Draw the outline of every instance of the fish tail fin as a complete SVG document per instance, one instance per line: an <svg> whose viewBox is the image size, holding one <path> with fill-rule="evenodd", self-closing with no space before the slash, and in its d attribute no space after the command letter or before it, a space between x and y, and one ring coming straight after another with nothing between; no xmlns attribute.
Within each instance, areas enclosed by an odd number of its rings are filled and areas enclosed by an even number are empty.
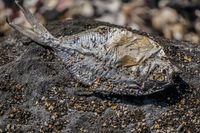
<svg viewBox="0 0 200 133"><path fill-rule="evenodd" d="M49 45L50 45L49 42L50 40L55 39L44 26L38 22L38 21L29 10L22 5L22 2L18 1L20 0L15 0L15 2L21 10L24 13L25 17L29 23L32 27L30 28L25 27L15 24L14 24L11 22L9 22L8 17L6 20L9 25L14 29L18 31L26 36L27 36L33 40L41 44L46 46Z"/></svg>

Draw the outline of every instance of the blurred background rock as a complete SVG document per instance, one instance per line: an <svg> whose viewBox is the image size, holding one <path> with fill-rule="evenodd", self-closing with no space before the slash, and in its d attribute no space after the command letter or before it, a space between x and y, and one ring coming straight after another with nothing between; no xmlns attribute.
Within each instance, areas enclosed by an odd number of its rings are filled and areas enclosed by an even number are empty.
<svg viewBox="0 0 200 133"><path fill-rule="evenodd" d="M134 29L141 30L151 34L162 36L168 38L173 38L179 40L185 40L190 41L196 43L200 43L200 0L24 0L23 2L24 6L28 8L40 22L44 24L49 21L58 20L77 19L81 18L90 19L94 19L107 22L118 25L130 27ZM25 26L29 26L22 13L15 4L13 0L0 0L0 36L4 36L9 34L10 28L5 21L7 15L10 21L12 21L17 24L21 24Z"/></svg>

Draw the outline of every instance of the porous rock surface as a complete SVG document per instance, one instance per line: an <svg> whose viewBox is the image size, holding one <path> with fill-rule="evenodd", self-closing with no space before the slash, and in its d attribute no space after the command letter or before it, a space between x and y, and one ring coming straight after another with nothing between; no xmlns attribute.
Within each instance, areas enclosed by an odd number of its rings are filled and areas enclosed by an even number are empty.
<svg viewBox="0 0 200 133"><path fill-rule="evenodd" d="M180 82L177 86L151 95L138 97L132 96L125 96L93 93L85 86L77 82L59 59L52 49L38 45L33 41L19 33L15 31L8 36L0 38L0 115L0 132L147 132L166 131L170 132L174 131L179 132L189 131L194 132L199 132L200 128L200 94L199 90L200 84L200 45L187 42L166 39L149 35L139 31L132 30L133 32L147 36L154 40L163 46L166 53L169 57L172 63L179 67L182 71ZM107 23L90 20L69 20L47 23L46 28L56 37L73 34L103 25L112 26L116 26Z"/></svg>

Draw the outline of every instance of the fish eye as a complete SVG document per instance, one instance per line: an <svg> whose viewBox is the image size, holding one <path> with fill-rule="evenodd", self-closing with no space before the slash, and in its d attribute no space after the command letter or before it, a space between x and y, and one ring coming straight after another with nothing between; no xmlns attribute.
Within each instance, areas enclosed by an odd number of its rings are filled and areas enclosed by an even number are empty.
<svg viewBox="0 0 200 133"><path fill-rule="evenodd" d="M161 82L165 80L165 77L161 74L156 74L155 76L155 80L160 81Z"/></svg>

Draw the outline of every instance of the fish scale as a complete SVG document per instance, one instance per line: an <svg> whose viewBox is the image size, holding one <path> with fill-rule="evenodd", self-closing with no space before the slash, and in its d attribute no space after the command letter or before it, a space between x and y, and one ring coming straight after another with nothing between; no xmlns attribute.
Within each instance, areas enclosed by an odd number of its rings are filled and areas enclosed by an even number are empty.
<svg viewBox="0 0 200 133"><path fill-rule="evenodd" d="M180 69L171 63L165 53L162 46L149 38L148 37L136 34L123 28L101 26L74 35L57 38L51 35L49 31L38 22L30 12L30 11L16 0L15 1L24 14L28 22L33 25L32 29L11 23L7 21L9 25L23 34L29 37L41 45L52 47L63 62L66 67L77 80L82 83L89 86L91 90L99 92L111 93L123 95L135 95L135 96L151 94L170 87L174 85L174 77L180 73Z"/></svg>

